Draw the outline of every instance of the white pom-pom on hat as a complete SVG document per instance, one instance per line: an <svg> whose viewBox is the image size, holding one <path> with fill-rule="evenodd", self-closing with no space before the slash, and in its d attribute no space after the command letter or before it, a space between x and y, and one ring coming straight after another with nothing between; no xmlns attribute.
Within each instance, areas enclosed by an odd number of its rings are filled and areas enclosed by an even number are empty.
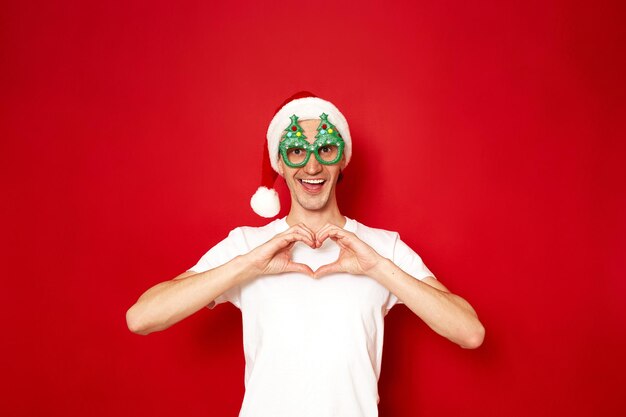
<svg viewBox="0 0 626 417"><path fill-rule="evenodd" d="M260 186L250 200L250 204L254 212L263 217L270 218L276 216L280 211L280 202L278 194L273 187L278 174L271 166L269 159L269 155L267 151L267 142L266 140L263 154L262 175L262 181Z"/></svg>
<svg viewBox="0 0 626 417"><path fill-rule="evenodd" d="M263 217L268 218L275 217L280 212L280 202L278 194L274 188L270 189L264 186L260 186L250 200L250 204L255 213Z"/></svg>

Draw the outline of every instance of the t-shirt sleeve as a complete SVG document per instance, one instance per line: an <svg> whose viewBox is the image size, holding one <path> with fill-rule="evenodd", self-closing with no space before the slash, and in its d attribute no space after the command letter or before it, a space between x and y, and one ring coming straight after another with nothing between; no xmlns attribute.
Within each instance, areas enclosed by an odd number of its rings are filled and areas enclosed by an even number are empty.
<svg viewBox="0 0 626 417"><path fill-rule="evenodd" d="M393 256L392 261L401 269L406 273L417 279L422 280L428 277L436 278L432 272L426 266L419 255L404 242L400 238L399 234L397 234L394 245ZM391 293L387 309L391 309L396 304L405 304L392 293Z"/></svg>
<svg viewBox="0 0 626 417"><path fill-rule="evenodd" d="M188 271L199 273L216 268L228 262L245 251L242 250L243 234L241 228L236 228L231 231L227 237L205 253L194 266L188 269ZM241 288L237 284L215 298L212 302L207 305L208 308L212 309L217 305L225 302L229 302L241 309L240 300L240 294Z"/></svg>

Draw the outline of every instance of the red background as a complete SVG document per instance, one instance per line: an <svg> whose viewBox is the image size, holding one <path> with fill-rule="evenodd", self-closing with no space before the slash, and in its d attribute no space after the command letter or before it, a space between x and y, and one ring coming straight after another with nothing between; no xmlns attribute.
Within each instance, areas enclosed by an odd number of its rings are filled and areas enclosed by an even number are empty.
<svg viewBox="0 0 626 417"><path fill-rule="evenodd" d="M249 210L248 200L259 182L264 134L275 107L296 90L307 89L336 103L350 121L355 153L338 194L343 213L368 225L399 231L446 286L473 303L488 332L479 350L464 350L432 332L404 306L397 306L388 314L380 389L380 416L616 416L625 414L624 384L626 339L624 306L625 200L623 177L625 94L624 9L616 2L471 2L457 1L289 4L182 2L12 2L3 2L0 25L3 248L2 315L3 319L1 415L10 416L236 416L244 393L240 312L230 304L202 311L166 331L142 337L127 331L124 313L146 288L184 272L235 226L265 224ZM283 215L289 200L282 185Z"/></svg>

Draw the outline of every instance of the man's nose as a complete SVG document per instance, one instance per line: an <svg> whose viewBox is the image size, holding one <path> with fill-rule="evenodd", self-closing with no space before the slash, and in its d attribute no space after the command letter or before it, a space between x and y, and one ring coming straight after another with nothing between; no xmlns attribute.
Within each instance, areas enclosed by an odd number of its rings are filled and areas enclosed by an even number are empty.
<svg viewBox="0 0 626 417"><path fill-rule="evenodd" d="M304 169L307 174L312 175L318 173L322 170L322 166L314 155L312 154L309 159L309 160L305 166Z"/></svg>

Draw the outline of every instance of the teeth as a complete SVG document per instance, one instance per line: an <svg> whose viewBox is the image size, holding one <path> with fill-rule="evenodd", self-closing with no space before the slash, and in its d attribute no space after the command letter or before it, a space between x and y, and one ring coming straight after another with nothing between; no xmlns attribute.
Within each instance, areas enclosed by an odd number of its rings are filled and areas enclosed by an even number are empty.
<svg viewBox="0 0 626 417"><path fill-rule="evenodd" d="M306 183L315 184L320 184L324 182L325 181L320 179L316 180L308 180L302 179L301 181Z"/></svg>

